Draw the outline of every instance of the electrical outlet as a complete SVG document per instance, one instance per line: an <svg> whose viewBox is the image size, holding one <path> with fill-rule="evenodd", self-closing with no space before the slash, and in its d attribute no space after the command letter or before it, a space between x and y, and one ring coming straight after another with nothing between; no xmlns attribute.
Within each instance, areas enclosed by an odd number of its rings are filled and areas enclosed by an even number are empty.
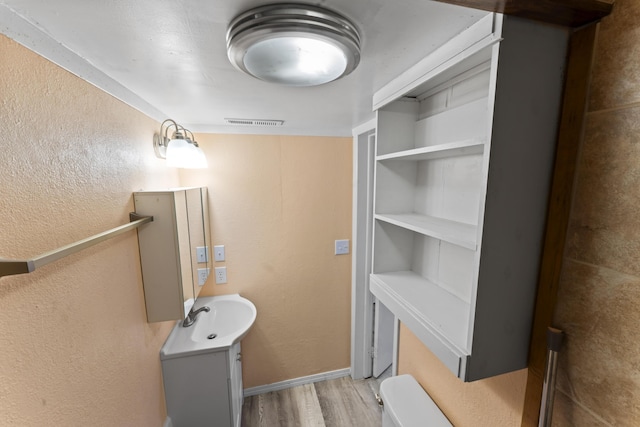
<svg viewBox="0 0 640 427"><path fill-rule="evenodd" d="M215 274L216 284L222 284L227 283L227 272L226 267L215 267Z"/></svg>
<svg viewBox="0 0 640 427"><path fill-rule="evenodd" d="M223 261L225 261L225 246L223 245L215 245L214 248L214 258L216 262Z"/></svg>
<svg viewBox="0 0 640 427"><path fill-rule="evenodd" d="M335 255L349 254L349 240L335 240Z"/></svg>
<svg viewBox="0 0 640 427"><path fill-rule="evenodd" d="M200 268L198 269L197 270L198 278L198 282L199 286L203 286L205 284L210 273L210 268Z"/></svg>
<svg viewBox="0 0 640 427"><path fill-rule="evenodd" d="M196 247L196 251L197 261L199 263L206 263L209 258L208 253L208 246L202 246L200 247Z"/></svg>

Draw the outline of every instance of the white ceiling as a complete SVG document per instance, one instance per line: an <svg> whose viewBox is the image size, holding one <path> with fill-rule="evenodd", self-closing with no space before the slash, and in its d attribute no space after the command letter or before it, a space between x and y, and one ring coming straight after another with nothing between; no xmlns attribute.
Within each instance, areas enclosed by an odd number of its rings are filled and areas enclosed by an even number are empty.
<svg viewBox="0 0 640 427"><path fill-rule="evenodd" d="M238 14L250 8L276 1L254 0L0 0L0 31L8 36L160 121L170 117L196 132L261 133L350 136L352 128L372 118L371 101L373 93L404 70L417 62L437 47L488 13L426 0L323 0L306 2L331 9L348 17L360 29L362 40L362 59L357 69L345 78L322 86L307 88L283 87L256 80L237 71L227 60L225 35L228 23ZM225 125L225 118L280 119L286 122L279 128L236 128Z"/></svg>

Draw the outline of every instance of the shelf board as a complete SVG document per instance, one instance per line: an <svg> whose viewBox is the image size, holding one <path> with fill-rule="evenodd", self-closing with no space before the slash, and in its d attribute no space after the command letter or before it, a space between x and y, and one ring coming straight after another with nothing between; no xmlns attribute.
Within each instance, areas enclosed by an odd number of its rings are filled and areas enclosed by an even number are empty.
<svg viewBox="0 0 640 427"><path fill-rule="evenodd" d="M375 214L375 219L382 221L428 236L454 244L475 251L477 248L477 226L436 217L412 213L404 214Z"/></svg>
<svg viewBox="0 0 640 427"><path fill-rule="evenodd" d="M411 271L399 271L371 274L371 290L377 298L399 318L402 322L407 324L434 352L443 352L450 355L446 358L451 360L452 368L455 372L457 362L451 359L462 359L470 354L466 350L467 344L470 307L468 303L452 294L436 284Z"/></svg>
<svg viewBox="0 0 640 427"><path fill-rule="evenodd" d="M399 160L416 161L429 160L467 155L482 154L484 150L484 141L480 139L468 139L470 140L459 141L418 148L381 155L376 158L377 161L392 160Z"/></svg>

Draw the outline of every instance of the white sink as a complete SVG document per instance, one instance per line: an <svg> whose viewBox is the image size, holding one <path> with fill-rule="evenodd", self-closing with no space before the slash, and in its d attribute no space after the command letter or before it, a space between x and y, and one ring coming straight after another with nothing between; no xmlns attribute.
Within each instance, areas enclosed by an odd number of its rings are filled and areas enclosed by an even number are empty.
<svg viewBox="0 0 640 427"><path fill-rule="evenodd" d="M182 321L178 321L161 349L160 355L162 360L184 356L190 354L196 354L226 350L245 336L248 332L256 319L257 311L253 303L237 294L231 295L208 297L199 297L194 306L194 311L201 307L206 306L210 308L209 312L200 312L197 316L195 323L188 327L182 327Z"/></svg>

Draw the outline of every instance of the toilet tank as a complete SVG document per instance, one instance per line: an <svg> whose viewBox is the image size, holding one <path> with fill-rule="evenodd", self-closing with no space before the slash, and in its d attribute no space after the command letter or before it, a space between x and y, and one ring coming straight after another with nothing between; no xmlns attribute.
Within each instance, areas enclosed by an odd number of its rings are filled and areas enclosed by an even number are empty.
<svg viewBox="0 0 640 427"><path fill-rule="evenodd" d="M380 396L383 402L383 427L452 427L452 425L446 417L413 377L407 374L388 378L382 382L380 388Z"/></svg>

